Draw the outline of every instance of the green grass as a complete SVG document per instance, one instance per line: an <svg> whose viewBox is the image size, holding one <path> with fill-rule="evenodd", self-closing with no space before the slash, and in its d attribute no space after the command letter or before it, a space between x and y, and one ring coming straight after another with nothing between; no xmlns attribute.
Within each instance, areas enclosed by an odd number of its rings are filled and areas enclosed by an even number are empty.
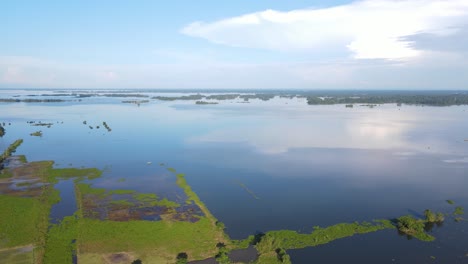
<svg viewBox="0 0 468 264"><path fill-rule="evenodd" d="M91 180L97 178L98 178L102 175L102 171L98 169L94 168L76 169L78 168L62 168L56 169L51 166L50 166L46 172L46 173L48 177L48 181L52 183L57 183L59 179L63 179L76 178L76 181L79 181L85 179Z"/></svg>
<svg viewBox="0 0 468 264"><path fill-rule="evenodd" d="M3 250L0 250L0 259L2 263L15 264L33 264L34 262L34 253L32 249L28 247L24 248L19 248Z"/></svg>
<svg viewBox="0 0 468 264"><path fill-rule="evenodd" d="M77 243L81 254L131 251L144 255L149 253L157 255L165 258L169 261L174 260L178 253L185 252L189 255L189 259L200 259L207 258L214 255L217 251L216 244L216 239L219 231L212 228L210 220L205 217L194 223L179 221L174 222L158 221L130 221L124 222L108 221L104 221L89 219L79 219L78 224ZM142 256L143 264L145 260Z"/></svg>
<svg viewBox="0 0 468 264"><path fill-rule="evenodd" d="M25 155L18 155L18 158L20 162L24 164L25 163L27 163L27 160Z"/></svg>
<svg viewBox="0 0 468 264"><path fill-rule="evenodd" d="M31 244L36 244L40 239L44 230L40 230L44 214L44 213L49 214L46 212L47 208L38 198L16 197L5 195L0 195L0 238L0 248L21 246Z"/></svg>
<svg viewBox="0 0 468 264"><path fill-rule="evenodd" d="M81 195L91 195L106 196L107 194L107 190L103 188L95 188L91 187L91 184L85 183L76 183L76 187Z"/></svg>
<svg viewBox="0 0 468 264"><path fill-rule="evenodd" d="M55 224L51 226L47 234L46 239L44 259L43 262L45 264L64 263L62 264L72 263L72 257L76 247L77 246L71 242L77 237L77 218L74 216L70 216L64 218L59 224Z"/></svg>

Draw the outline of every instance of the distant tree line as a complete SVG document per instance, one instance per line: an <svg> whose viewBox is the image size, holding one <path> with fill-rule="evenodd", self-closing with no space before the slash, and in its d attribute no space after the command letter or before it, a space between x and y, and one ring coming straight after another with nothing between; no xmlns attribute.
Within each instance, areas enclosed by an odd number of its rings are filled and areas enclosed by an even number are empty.
<svg viewBox="0 0 468 264"><path fill-rule="evenodd" d="M42 103L59 102L65 102L65 100L59 99L23 99L5 98L0 98L0 102L11 103L17 103L21 102L30 103Z"/></svg>
<svg viewBox="0 0 468 264"><path fill-rule="evenodd" d="M432 94L428 95L420 94L416 95L406 94L383 94L381 95L370 95L348 96L332 96L328 97L312 96L307 97L307 101L309 105L315 105L352 104L390 104L392 103L402 105L400 104L415 105L442 106L463 105L468 105L468 94Z"/></svg>

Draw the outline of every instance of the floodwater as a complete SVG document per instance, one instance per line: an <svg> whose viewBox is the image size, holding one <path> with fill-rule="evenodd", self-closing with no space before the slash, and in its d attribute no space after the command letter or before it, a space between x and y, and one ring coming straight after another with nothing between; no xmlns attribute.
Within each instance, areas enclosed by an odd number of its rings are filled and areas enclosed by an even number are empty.
<svg viewBox="0 0 468 264"><path fill-rule="evenodd" d="M338 223L393 218L408 214L420 216L426 208L451 214L455 206L447 204L446 199L454 200L457 206L468 208L468 141L468 106L434 107L383 105L372 108L357 105L353 108L347 108L343 105L325 106L309 106L303 98L276 98L269 101L252 100L248 103L241 103L241 99L221 101L218 105L195 105L195 101L152 101L140 105L120 103L127 98L91 97L78 101L59 103L0 103L0 122L6 122L6 135L0 139L0 151L16 139L23 138L24 142L16 153L26 155L29 161L54 160L56 167L96 167L104 170L103 177L92 182L94 187L113 189L131 189L145 193L156 193L161 197L172 198L175 185L172 173L164 173L160 163L184 173L187 181L213 214L226 225L226 231L233 239L241 239L255 233L284 229L310 233L315 225L324 227ZM442 227L435 227L431 232L437 239L433 242L423 242L400 235L394 229L347 238L317 247L287 251L295 263L468 263L468 221L456 223L448 216ZM63 192L62 197L73 197L71 183L64 182L56 185ZM18 94L25 98L34 91L0 91L2 99ZM54 123L51 127L32 127L27 121ZM28 134L42 129L43 137L33 137ZM70 215L69 207L66 203L61 216ZM109 132L101 124L105 121L113 131ZM57 212L58 205L53 210L54 216L61 215Z"/></svg>

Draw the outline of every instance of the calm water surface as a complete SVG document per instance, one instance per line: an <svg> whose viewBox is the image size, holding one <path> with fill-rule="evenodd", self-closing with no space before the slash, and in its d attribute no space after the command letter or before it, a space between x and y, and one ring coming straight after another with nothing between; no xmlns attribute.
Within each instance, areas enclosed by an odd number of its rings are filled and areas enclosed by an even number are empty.
<svg viewBox="0 0 468 264"><path fill-rule="evenodd" d="M0 103L0 122L7 122L5 137L0 139L0 150L19 137L25 140L16 153L26 155L29 161L54 160L57 167L96 167L104 170L104 175L92 186L115 189L120 188L156 193L163 197L171 197L175 180L158 165L163 163L185 174L188 182L216 217L226 225L228 234L236 240L254 233L282 229L310 232L313 226L327 226L342 222L369 221L373 219L392 218L407 214L420 215L426 208L449 213L454 209L444 201L451 198L459 205L468 208L468 141L468 106L429 107L385 105L372 108L356 106L352 110L343 106L308 106L304 99L275 99L265 102L253 100L248 104L222 100L219 105L194 105L194 101L152 102L139 106L119 103L123 98L93 98L89 101L58 103ZM468 222L455 223L449 218L442 227L434 228L435 242L427 243L401 236L395 231L385 231L338 240L319 247L288 251L294 263L427 263L468 263ZM62 197L74 197L72 184L65 182L58 184ZM69 215L74 212L67 209L76 204L56 205L54 215ZM27 121L38 121L55 123L51 128L30 126ZM42 129L43 137L32 137L28 134ZM108 123L113 132L107 132L102 125L103 120Z"/></svg>

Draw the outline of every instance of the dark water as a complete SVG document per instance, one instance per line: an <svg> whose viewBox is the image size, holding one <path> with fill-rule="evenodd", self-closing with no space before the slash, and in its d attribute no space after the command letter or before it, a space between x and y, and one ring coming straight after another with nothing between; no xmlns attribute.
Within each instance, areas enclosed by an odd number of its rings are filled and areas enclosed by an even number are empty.
<svg viewBox="0 0 468 264"><path fill-rule="evenodd" d="M68 180L62 180L54 186L60 191L60 201L52 206L50 215L51 223L57 223L61 220L66 216L70 216L75 213L77 209L77 205L75 197L74 185L73 178Z"/></svg>
<svg viewBox="0 0 468 264"><path fill-rule="evenodd" d="M196 105L192 102L168 102L154 101L139 106L120 103L121 98L93 98L87 101L52 104L0 104L0 122L11 122L12 126L6 126L6 136L0 140L0 150L17 138L26 140L16 153L26 154L29 160L56 160L56 167L96 167L105 170L103 177L94 182L94 186L115 189L134 189L141 192L153 192L171 198L175 179L160 166L161 162L185 174L188 182L215 216L226 225L228 234L233 238L239 239L258 232L282 229L310 232L313 226L328 226L338 223L397 217L407 214L420 215L426 208L449 213L455 208L444 201L451 198L460 206L468 208L468 141L467 106L442 107L427 107L384 105L372 109L358 106L351 109L341 106L308 106L303 99L275 99L267 102L253 101L249 104L240 104L235 101L223 101L218 105ZM429 243L406 239L393 231L385 231L342 239L320 247L288 251L294 263L380 263L468 263L468 249L467 222L455 223L448 218L443 227L434 229L435 242ZM55 123L51 128L31 126L25 122L30 120ZM67 184L57 186L64 194L72 192ZM32 137L28 134L38 130L43 130L43 137ZM103 120L108 123L113 132L107 132L102 125ZM85 119L88 125L81 124Z"/></svg>

